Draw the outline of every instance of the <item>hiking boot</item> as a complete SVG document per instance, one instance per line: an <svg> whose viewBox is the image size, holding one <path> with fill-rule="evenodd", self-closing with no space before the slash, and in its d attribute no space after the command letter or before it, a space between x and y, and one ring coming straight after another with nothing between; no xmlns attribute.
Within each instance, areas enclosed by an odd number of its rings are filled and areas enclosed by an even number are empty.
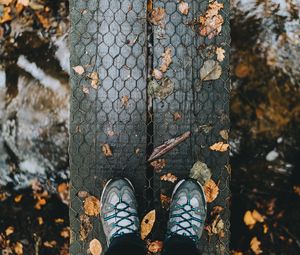
<svg viewBox="0 0 300 255"><path fill-rule="evenodd" d="M122 235L127 234L138 233L139 229L139 221L137 211L137 204L136 199L134 194L134 190L133 186L129 180L125 178L121 179L110 179L105 186L102 193L101 198L101 210L100 215L103 228L106 238L108 246L113 239Z"/></svg>
<svg viewBox="0 0 300 255"><path fill-rule="evenodd" d="M172 199L170 207L170 215L167 230L167 237L175 235L179 235L189 237L197 243L199 240L202 234L207 211L206 198L202 187L200 183L192 179L185 180L181 180L175 187L172 195Z"/></svg>

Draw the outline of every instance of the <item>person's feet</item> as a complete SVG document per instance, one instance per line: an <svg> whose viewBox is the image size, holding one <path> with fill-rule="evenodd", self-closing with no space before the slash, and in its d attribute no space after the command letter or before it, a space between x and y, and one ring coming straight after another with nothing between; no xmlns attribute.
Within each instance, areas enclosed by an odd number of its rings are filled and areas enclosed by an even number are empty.
<svg viewBox="0 0 300 255"><path fill-rule="evenodd" d="M124 234L138 233L139 229L139 221L137 213L137 204L136 199L134 193L134 189L131 183L128 179L124 178L124 179L109 180L105 186L102 193L101 198L101 210L100 215L103 227L104 233L105 233L108 245L109 245L112 240L113 239Z"/></svg>
<svg viewBox="0 0 300 255"><path fill-rule="evenodd" d="M170 207L170 216L167 229L167 237L174 235L180 235L189 237L196 242L198 242L202 234L203 229L206 216L207 209L205 195L201 184L196 181L192 179L188 179L179 181L175 187L172 195L172 199Z"/></svg>

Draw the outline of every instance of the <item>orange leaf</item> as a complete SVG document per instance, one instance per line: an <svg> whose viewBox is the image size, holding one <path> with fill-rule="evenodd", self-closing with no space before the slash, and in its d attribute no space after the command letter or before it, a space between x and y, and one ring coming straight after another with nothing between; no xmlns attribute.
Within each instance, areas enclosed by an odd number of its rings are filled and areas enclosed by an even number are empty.
<svg viewBox="0 0 300 255"><path fill-rule="evenodd" d="M164 8L159 7L154 9L153 9L150 14L150 22L154 24L154 25L158 25L162 26L163 24L163 20L165 16L166 12Z"/></svg>
<svg viewBox="0 0 300 255"><path fill-rule="evenodd" d="M97 198L93 196L90 196L86 198L84 202L84 209L86 214L90 216L97 216L100 212L100 202Z"/></svg>
<svg viewBox="0 0 300 255"><path fill-rule="evenodd" d="M148 236L152 229L156 219L156 211L154 210L152 210L146 214L143 219L141 223L141 239L143 240Z"/></svg>
<svg viewBox="0 0 300 255"><path fill-rule="evenodd" d="M218 142L209 147L211 150L223 152L227 151L229 147L229 144L226 144L222 142Z"/></svg>
<svg viewBox="0 0 300 255"><path fill-rule="evenodd" d="M23 195L21 194L19 195L17 195L14 199L15 202L18 203L22 200Z"/></svg>
<svg viewBox="0 0 300 255"><path fill-rule="evenodd" d="M218 195L219 193L219 189L215 182L211 179L207 181L204 186L204 190L207 202L210 203L214 201Z"/></svg>
<svg viewBox="0 0 300 255"><path fill-rule="evenodd" d="M16 254L17 255L23 255L23 247L22 243L18 242L16 242L16 244L14 246L14 251Z"/></svg>
<svg viewBox="0 0 300 255"><path fill-rule="evenodd" d="M251 250L255 253L253 254L261 254L263 252L260 247L261 243L257 238L258 237L254 237L251 239L250 246Z"/></svg>
<svg viewBox="0 0 300 255"><path fill-rule="evenodd" d="M89 246L89 250L92 255L100 255L102 251L102 246L100 242L98 241L100 240L94 239L90 242Z"/></svg>
<svg viewBox="0 0 300 255"><path fill-rule="evenodd" d="M163 194L160 194L160 198L162 206L162 208L163 208L168 210L170 206L171 198Z"/></svg>
<svg viewBox="0 0 300 255"><path fill-rule="evenodd" d="M161 241L155 241L151 242L148 246L148 251L153 253L157 253L162 251L163 246L163 242Z"/></svg>
<svg viewBox="0 0 300 255"><path fill-rule="evenodd" d="M2 16L0 16L0 24L4 23L13 19L14 18L10 15L11 9L10 7L4 7L2 11Z"/></svg>
<svg viewBox="0 0 300 255"><path fill-rule="evenodd" d="M158 159L156 160L155 160L150 163L153 167L156 172L160 172L166 165L166 160L164 159Z"/></svg>
<svg viewBox="0 0 300 255"><path fill-rule="evenodd" d="M160 180L164 181L168 181L174 183L177 179L177 177L176 176L171 174L172 173L168 173L160 177Z"/></svg>

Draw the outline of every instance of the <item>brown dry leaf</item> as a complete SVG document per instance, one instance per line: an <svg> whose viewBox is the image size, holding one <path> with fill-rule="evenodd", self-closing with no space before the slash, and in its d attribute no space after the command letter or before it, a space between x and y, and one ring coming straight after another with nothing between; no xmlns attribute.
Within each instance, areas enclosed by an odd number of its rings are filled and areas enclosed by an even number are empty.
<svg viewBox="0 0 300 255"><path fill-rule="evenodd" d="M93 72L88 75L89 76L87 77L91 79L91 86L95 89L97 89L99 84L99 77L98 73L94 71L95 72Z"/></svg>
<svg viewBox="0 0 300 255"><path fill-rule="evenodd" d="M166 72L172 62L172 58L171 54L172 52L171 48L167 48L163 54L162 52L162 63L160 67L160 71L165 72Z"/></svg>
<svg viewBox="0 0 300 255"><path fill-rule="evenodd" d="M189 177L194 179L198 181L203 185L209 180L210 180L212 173L211 175L211 171L206 164L200 161L196 161L190 171Z"/></svg>
<svg viewBox="0 0 300 255"><path fill-rule="evenodd" d="M80 230L80 240L83 241L85 240L90 232L93 228L93 226L90 222L89 217L86 215L84 214L80 216L80 223L81 221Z"/></svg>
<svg viewBox="0 0 300 255"><path fill-rule="evenodd" d="M70 227L65 227L65 229L64 227L60 233L60 236L64 238L69 238L70 236Z"/></svg>
<svg viewBox="0 0 300 255"><path fill-rule="evenodd" d="M8 195L6 192L2 192L4 193L0 193L0 202L5 201L7 199Z"/></svg>
<svg viewBox="0 0 300 255"><path fill-rule="evenodd" d="M150 14L150 22L155 25L160 25L162 28L164 25L164 20L166 12L164 8L160 7L153 9Z"/></svg>
<svg viewBox="0 0 300 255"><path fill-rule="evenodd" d="M49 248L54 248L56 245L57 244L55 240L51 240L53 241L46 241L42 244L46 247Z"/></svg>
<svg viewBox="0 0 300 255"><path fill-rule="evenodd" d="M250 246L251 250L255 253L253 254L259 254L263 253L263 252L260 247L261 246L261 242L256 238L258 237L253 237L250 242Z"/></svg>
<svg viewBox="0 0 300 255"><path fill-rule="evenodd" d="M51 22L48 17L46 17L41 13L37 12L35 13L38 19L41 24L45 29L49 29L51 26Z"/></svg>
<svg viewBox="0 0 300 255"><path fill-rule="evenodd" d="M224 52L225 54L225 50L223 48L219 47L216 48L217 60L221 62L223 61L225 57Z"/></svg>
<svg viewBox="0 0 300 255"><path fill-rule="evenodd" d="M222 68L218 62L214 60L209 59L204 62L203 65L200 70L200 74L201 80L207 81L208 80L214 80L219 79L222 73Z"/></svg>
<svg viewBox="0 0 300 255"><path fill-rule="evenodd" d="M229 137L228 132L227 130L221 130L219 133L221 137L225 140L228 140Z"/></svg>
<svg viewBox="0 0 300 255"><path fill-rule="evenodd" d="M127 107L129 99L130 98L126 95L124 96L122 96L121 99L122 106Z"/></svg>
<svg viewBox="0 0 300 255"><path fill-rule="evenodd" d="M90 92L88 86L84 85L83 84L82 90L85 94L89 94Z"/></svg>
<svg viewBox="0 0 300 255"><path fill-rule="evenodd" d="M153 167L156 172L161 172L161 171L166 165L166 160L164 159L159 159L155 160L150 163Z"/></svg>
<svg viewBox="0 0 300 255"><path fill-rule="evenodd" d="M160 177L160 180L164 181L168 181L174 183L177 179L177 177L176 176L171 174L172 173L168 173Z"/></svg>
<svg viewBox="0 0 300 255"><path fill-rule="evenodd" d="M18 242L16 242L16 244L14 246L14 251L16 255L23 255L23 247L22 243Z"/></svg>
<svg viewBox="0 0 300 255"><path fill-rule="evenodd" d="M300 195L300 186L294 186L293 189L294 193L296 193L299 197Z"/></svg>
<svg viewBox="0 0 300 255"><path fill-rule="evenodd" d="M141 223L141 239L144 240L148 235L151 231L155 222L156 218L156 212L155 210L151 210L145 215Z"/></svg>
<svg viewBox="0 0 300 255"><path fill-rule="evenodd" d="M181 119L182 117L181 113L179 112L174 112L173 115L173 120L176 121Z"/></svg>
<svg viewBox="0 0 300 255"><path fill-rule="evenodd" d="M148 0L147 3L147 10L148 12L152 11L153 7L153 0Z"/></svg>
<svg viewBox="0 0 300 255"><path fill-rule="evenodd" d="M219 206L214 206L212 210L211 211L210 215L212 216L210 217L215 217L221 213L224 209L223 207Z"/></svg>
<svg viewBox="0 0 300 255"><path fill-rule="evenodd" d="M21 202L23 196L24 195L21 194L17 195L14 199L15 202L17 203Z"/></svg>
<svg viewBox="0 0 300 255"><path fill-rule="evenodd" d="M174 88L174 84L169 78L165 78L162 82L160 86L158 87L157 88L154 92L155 97L161 99L159 100L163 100L165 99L173 92Z"/></svg>
<svg viewBox="0 0 300 255"><path fill-rule="evenodd" d="M89 250L92 255L100 255L102 251L102 246L100 242L98 241L100 240L94 239L89 243Z"/></svg>
<svg viewBox="0 0 300 255"><path fill-rule="evenodd" d="M97 216L100 212L100 200L93 196L88 196L84 201L84 209L86 214L90 216Z"/></svg>
<svg viewBox="0 0 300 255"><path fill-rule="evenodd" d="M217 197L219 193L219 188L216 184L212 179L211 179L207 181L204 186L204 190L207 202L210 203L214 201Z"/></svg>
<svg viewBox="0 0 300 255"><path fill-rule="evenodd" d="M11 16L11 8L9 7L4 7L2 11L2 16L0 16L0 24L2 24L13 19L13 16Z"/></svg>
<svg viewBox="0 0 300 255"><path fill-rule="evenodd" d="M211 231L213 234L217 234L220 238L223 238L225 234L224 229L224 223L219 214L213 222L211 226Z"/></svg>
<svg viewBox="0 0 300 255"><path fill-rule="evenodd" d="M103 144L102 146L102 150L103 154L107 157L109 157L113 156L111 148L108 144Z"/></svg>
<svg viewBox="0 0 300 255"><path fill-rule="evenodd" d="M189 11L189 7L188 3L187 3L183 1L179 3L179 7L178 8L181 13L185 15L187 15Z"/></svg>
<svg viewBox="0 0 300 255"><path fill-rule="evenodd" d="M63 203L66 203L64 204L69 205L70 198L69 189L69 184L65 183L62 183L58 185L57 190L60 197Z"/></svg>
<svg viewBox="0 0 300 255"><path fill-rule="evenodd" d="M235 75L239 78L244 78L250 75L251 69L249 65L245 63L240 63L236 66L235 71Z"/></svg>
<svg viewBox="0 0 300 255"><path fill-rule="evenodd" d="M152 74L156 80L161 80L163 78L163 74L162 71L158 70L159 69L154 69L152 73Z"/></svg>
<svg viewBox="0 0 300 255"><path fill-rule="evenodd" d="M213 2L208 5L208 9L204 15L200 16L200 24L199 29L200 35L204 36L208 36L209 39L211 39L220 33L222 28L222 24L224 23L224 19L223 18L219 13L219 11L224 7L223 3L219 3L216 1Z"/></svg>
<svg viewBox="0 0 300 255"><path fill-rule="evenodd" d="M229 146L229 144L226 144L222 142L218 142L209 147L211 150L216 151L224 152L228 150Z"/></svg>
<svg viewBox="0 0 300 255"><path fill-rule="evenodd" d="M14 229L15 230L13 226L10 226L6 228L5 231L5 235L8 236L14 233Z"/></svg>
<svg viewBox="0 0 300 255"><path fill-rule="evenodd" d="M82 75L84 72L85 71L83 67L79 65L77 66L72 67L72 68L77 74Z"/></svg>
<svg viewBox="0 0 300 255"><path fill-rule="evenodd" d="M163 246L163 242L161 241L155 241L151 242L148 246L148 251L152 253L157 253L162 251Z"/></svg>
<svg viewBox="0 0 300 255"><path fill-rule="evenodd" d="M160 194L160 198L162 207L163 208L167 210L169 210L171 199L171 198L166 195L162 194Z"/></svg>

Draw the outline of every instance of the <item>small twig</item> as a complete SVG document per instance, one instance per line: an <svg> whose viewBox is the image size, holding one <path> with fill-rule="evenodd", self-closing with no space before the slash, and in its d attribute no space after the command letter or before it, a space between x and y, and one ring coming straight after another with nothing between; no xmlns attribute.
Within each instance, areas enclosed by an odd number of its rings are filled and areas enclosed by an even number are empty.
<svg viewBox="0 0 300 255"><path fill-rule="evenodd" d="M171 150L179 144L185 140L190 136L191 132L189 131L185 132L185 133L178 137L170 139L163 144L159 146L154 149L148 160L148 162L153 161L153 160L158 158L165 154Z"/></svg>

